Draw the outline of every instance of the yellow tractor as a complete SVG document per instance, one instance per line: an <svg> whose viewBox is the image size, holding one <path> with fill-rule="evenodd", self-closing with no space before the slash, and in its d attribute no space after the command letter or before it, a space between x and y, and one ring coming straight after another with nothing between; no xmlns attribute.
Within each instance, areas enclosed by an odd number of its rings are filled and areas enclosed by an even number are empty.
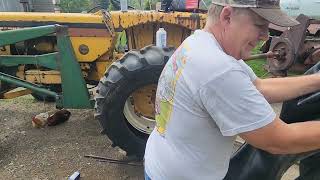
<svg viewBox="0 0 320 180"><path fill-rule="evenodd" d="M5 44L1 44L0 55L0 98L11 98L29 93L39 99L56 100L58 94L63 94L63 104L72 96L76 96L79 89L76 85L80 82L84 82L84 86L97 87L96 94L88 96L95 100L91 107L95 109L95 118L99 120L104 133L112 140L114 146L118 146L126 151L128 155L143 156L146 140L155 125L154 116L154 101L158 78L165 64L179 44L196 29L203 28L207 14L186 12L168 12L130 10L125 12L119 11L99 11L93 14L73 13L44 13L22 12L0 12L0 26L4 32L19 31L19 35L15 33L13 36L21 39ZM24 33L20 30L27 29L31 30L39 26L56 25L67 26L66 36L71 42L70 50L59 45L60 27L53 33L40 36L37 30ZM61 62L57 60L54 65L49 65L42 62L46 54L52 54L56 52L64 52L61 54L53 54L57 57L62 57L66 50L74 56L79 65L80 73L85 81L74 81L78 76L65 62L73 58L62 58ZM167 33L167 47L161 48L154 46L156 39L156 32L160 27L165 29ZM125 32L127 42L125 51L118 51L115 47L119 32ZM18 86L22 86L32 89L18 93L11 93L8 91ZM79 102L68 106L62 106L68 108L88 108L88 106L81 106ZM69 73L69 81L63 85L63 72ZM36 60L32 61L22 59L27 56L31 56ZM27 38L21 38L33 33L34 36ZM43 93L45 88L51 93ZM11 58L20 56L20 60ZM68 91L74 93L69 96ZM80 95L74 99L81 99ZM36 85L37 87L29 88Z"/></svg>

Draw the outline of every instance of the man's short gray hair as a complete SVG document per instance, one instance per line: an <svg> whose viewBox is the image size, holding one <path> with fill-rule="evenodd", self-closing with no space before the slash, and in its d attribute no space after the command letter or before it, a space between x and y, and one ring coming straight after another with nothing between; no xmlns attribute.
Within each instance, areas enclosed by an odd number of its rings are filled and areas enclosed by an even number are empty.
<svg viewBox="0 0 320 180"><path fill-rule="evenodd" d="M224 6L213 4L211 4L208 10L207 22L209 22L213 24L218 20L221 13L224 7ZM241 8L233 7L234 11L237 13L247 13L249 16L251 12L248 8Z"/></svg>
<svg viewBox="0 0 320 180"><path fill-rule="evenodd" d="M208 21L209 21L213 23L216 22L220 15L223 8L224 7L219 5L213 4L211 4L208 10L207 22Z"/></svg>

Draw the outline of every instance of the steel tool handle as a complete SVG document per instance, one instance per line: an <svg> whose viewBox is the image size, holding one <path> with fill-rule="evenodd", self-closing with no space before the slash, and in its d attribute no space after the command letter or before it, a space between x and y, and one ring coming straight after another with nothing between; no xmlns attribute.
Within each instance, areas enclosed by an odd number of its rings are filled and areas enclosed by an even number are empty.
<svg viewBox="0 0 320 180"><path fill-rule="evenodd" d="M271 58L279 55L279 53L270 51L266 52L268 53L265 53L253 55L249 57L244 59L245 61L250 60L258 59L263 58Z"/></svg>

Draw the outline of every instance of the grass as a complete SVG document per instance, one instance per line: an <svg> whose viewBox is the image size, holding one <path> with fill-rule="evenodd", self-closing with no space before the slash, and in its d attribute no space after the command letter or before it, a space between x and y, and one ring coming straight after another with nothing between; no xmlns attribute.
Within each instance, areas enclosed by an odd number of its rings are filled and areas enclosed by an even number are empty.
<svg viewBox="0 0 320 180"><path fill-rule="evenodd" d="M265 69L264 67L266 64L266 59L258 59L254 60L246 61L246 62L253 70L258 77L262 78L266 78L266 77L268 73ZM252 50L252 54L256 54L261 53L260 49L263 44L263 42L261 42Z"/></svg>
<svg viewBox="0 0 320 180"><path fill-rule="evenodd" d="M266 78L266 76L268 73L265 69L264 67L266 63L266 60L264 59L259 59L257 60L253 60L245 62L253 69L253 70L258 77L262 78Z"/></svg>

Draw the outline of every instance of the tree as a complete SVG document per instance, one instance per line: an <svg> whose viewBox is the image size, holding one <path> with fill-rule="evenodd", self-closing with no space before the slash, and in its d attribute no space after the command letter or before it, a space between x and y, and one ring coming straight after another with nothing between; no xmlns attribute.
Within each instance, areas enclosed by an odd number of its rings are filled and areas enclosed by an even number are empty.
<svg viewBox="0 0 320 180"><path fill-rule="evenodd" d="M156 3L161 1L159 0L144 0L144 9L147 10L155 10L156 8Z"/></svg>
<svg viewBox="0 0 320 180"><path fill-rule="evenodd" d="M88 0L60 0L60 4L59 5L61 9L62 12L71 13L73 13L87 11L92 8L92 1Z"/></svg>
<svg viewBox="0 0 320 180"><path fill-rule="evenodd" d="M203 9L207 10L211 4L211 0L200 0L200 4L199 5L200 9Z"/></svg>
<svg viewBox="0 0 320 180"><path fill-rule="evenodd" d="M110 2L110 0L93 0L93 6L96 7L100 7L100 9L108 9Z"/></svg>

